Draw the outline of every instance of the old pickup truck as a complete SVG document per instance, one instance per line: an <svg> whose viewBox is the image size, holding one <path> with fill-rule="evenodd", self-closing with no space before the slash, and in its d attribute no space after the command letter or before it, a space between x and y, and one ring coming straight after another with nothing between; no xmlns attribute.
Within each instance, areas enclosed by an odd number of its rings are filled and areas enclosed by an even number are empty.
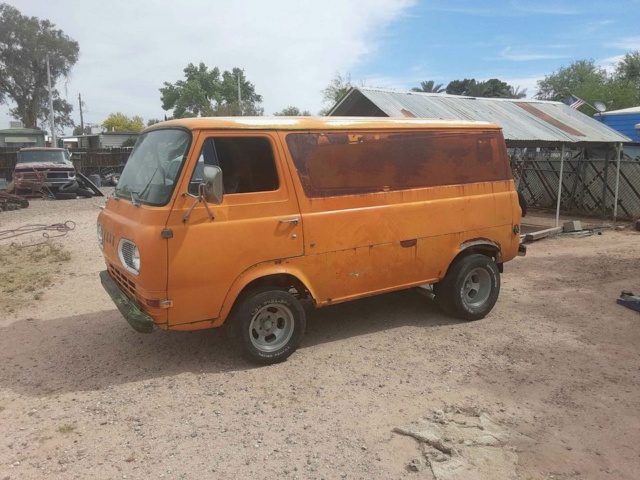
<svg viewBox="0 0 640 480"><path fill-rule="evenodd" d="M70 159L70 154L66 149L60 148L35 148L22 148L18 153L17 163L14 170L13 178L15 182L16 189L29 188L35 182L42 182L45 186L56 189L63 185L76 181L76 171L74 166Z"/></svg>

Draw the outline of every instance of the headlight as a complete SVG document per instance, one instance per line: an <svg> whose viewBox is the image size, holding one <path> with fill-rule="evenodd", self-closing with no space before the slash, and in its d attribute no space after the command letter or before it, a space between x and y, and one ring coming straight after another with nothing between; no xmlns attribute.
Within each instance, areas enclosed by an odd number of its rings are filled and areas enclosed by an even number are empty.
<svg viewBox="0 0 640 480"><path fill-rule="evenodd" d="M138 273L140 270L140 263L141 265L140 259L140 255L137 246L134 246L134 248L132 254L132 261L133 267Z"/></svg>
<svg viewBox="0 0 640 480"><path fill-rule="evenodd" d="M103 239L103 234L102 227L100 223L97 223L97 231L98 243L101 250L104 250Z"/></svg>
<svg viewBox="0 0 640 480"><path fill-rule="evenodd" d="M118 246L119 257L124 268L131 273L137 275L140 273L141 263L140 253L137 246L132 241L125 239L121 239Z"/></svg>

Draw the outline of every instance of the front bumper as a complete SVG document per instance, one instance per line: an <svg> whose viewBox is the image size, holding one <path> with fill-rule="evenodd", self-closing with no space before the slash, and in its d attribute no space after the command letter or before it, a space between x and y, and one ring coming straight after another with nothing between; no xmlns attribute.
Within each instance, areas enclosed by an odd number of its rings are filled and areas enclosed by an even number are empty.
<svg viewBox="0 0 640 480"><path fill-rule="evenodd" d="M100 272L101 283L121 313L133 329L142 333L152 333L154 328L153 319L139 308L136 303L127 297L118 286L107 271Z"/></svg>

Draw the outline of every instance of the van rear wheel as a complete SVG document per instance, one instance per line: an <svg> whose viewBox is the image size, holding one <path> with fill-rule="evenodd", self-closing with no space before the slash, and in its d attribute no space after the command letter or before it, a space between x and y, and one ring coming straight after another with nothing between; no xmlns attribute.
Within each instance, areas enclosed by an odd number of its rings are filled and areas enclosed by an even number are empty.
<svg viewBox="0 0 640 480"><path fill-rule="evenodd" d="M500 274L497 266L491 258L480 254L472 254L460 258L451 265L444 279L439 283L433 285L436 302L444 312L457 318L470 321L484 318L493 308L497 300L500 289Z"/></svg>
<svg viewBox="0 0 640 480"><path fill-rule="evenodd" d="M247 357L251 360L264 365L278 363L288 358L298 347L306 328L306 319L304 310L299 300L293 295L287 292L279 290L266 290L262 289L251 293L242 300L232 320L231 331L231 338L244 352Z"/></svg>

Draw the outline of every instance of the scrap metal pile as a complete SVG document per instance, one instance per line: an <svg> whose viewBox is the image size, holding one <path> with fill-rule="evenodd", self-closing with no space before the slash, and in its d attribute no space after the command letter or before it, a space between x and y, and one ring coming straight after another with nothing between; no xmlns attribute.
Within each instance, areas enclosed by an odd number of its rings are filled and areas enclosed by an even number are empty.
<svg viewBox="0 0 640 480"><path fill-rule="evenodd" d="M15 210L29 207L29 202L26 197L62 200L81 198L90 198L94 196L104 196L97 186L86 176L78 172L76 180L74 180L56 188L50 188L42 181L38 183L33 182L32 188L25 187L31 185L23 181L17 184L13 182L8 184L0 185L0 212L3 211Z"/></svg>
<svg viewBox="0 0 640 480"><path fill-rule="evenodd" d="M0 191L0 211L17 210L23 208L27 208L29 205L28 199L8 193L4 191Z"/></svg>

